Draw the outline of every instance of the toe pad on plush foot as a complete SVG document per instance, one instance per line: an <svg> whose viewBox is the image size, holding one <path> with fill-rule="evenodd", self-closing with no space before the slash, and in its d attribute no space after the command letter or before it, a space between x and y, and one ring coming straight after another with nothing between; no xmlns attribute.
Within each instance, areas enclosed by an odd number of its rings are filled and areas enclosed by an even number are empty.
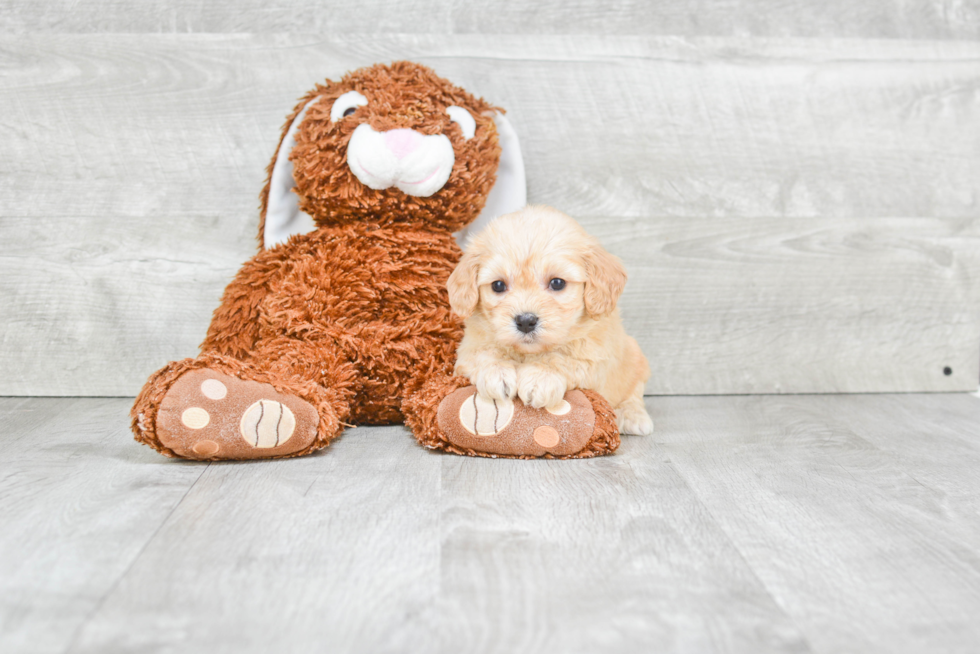
<svg viewBox="0 0 980 654"><path fill-rule="evenodd" d="M157 435L161 443L180 457L195 459L236 459L269 458L294 454L308 448L315 439L319 421L316 411L311 404L296 396L279 393L269 384L243 380L208 369L196 369L183 374L171 387L164 397L157 415Z"/></svg>
<svg viewBox="0 0 980 654"><path fill-rule="evenodd" d="M462 449L489 455L537 457L548 455L557 456L571 456L581 451L592 437L595 424L595 413L586 395L578 390L568 391L560 404L546 409L536 409L526 406L519 400L489 400L479 396L472 385L456 390L444 399L438 408L438 425L449 442Z"/></svg>

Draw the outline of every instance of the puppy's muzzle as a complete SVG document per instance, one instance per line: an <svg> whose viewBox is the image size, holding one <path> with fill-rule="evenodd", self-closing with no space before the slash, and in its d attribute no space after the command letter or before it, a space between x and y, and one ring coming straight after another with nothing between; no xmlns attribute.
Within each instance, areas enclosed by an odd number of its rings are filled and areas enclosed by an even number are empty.
<svg viewBox="0 0 980 654"><path fill-rule="evenodd" d="M515 317L514 320L516 326L519 331L525 334L529 334L535 330L538 324L538 318L535 314L529 313L524 313Z"/></svg>

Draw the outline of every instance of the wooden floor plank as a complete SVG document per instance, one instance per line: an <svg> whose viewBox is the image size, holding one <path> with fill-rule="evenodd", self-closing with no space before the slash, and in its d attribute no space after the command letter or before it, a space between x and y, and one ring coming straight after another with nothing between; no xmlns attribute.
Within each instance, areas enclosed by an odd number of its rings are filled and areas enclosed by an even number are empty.
<svg viewBox="0 0 980 654"><path fill-rule="evenodd" d="M402 427L357 428L321 454L291 460L207 465L169 460L132 441L124 426L129 400L0 398L0 525L0 650L7 652L406 652L789 652L886 654L927 651L974 652L980 645L980 514L980 399L970 394L919 395L667 397L647 398L658 427L653 437L626 437L616 456L586 461L515 461L472 459L425 452Z"/></svg>
<svg viewBox="0 0 980 654"><path fill-rule="evenodd" d="M0 401L0 424L5 425L0 447L0 652L65 652L73 636L123 574L205 468L171 461L135 444L129 432L127 412L132 399L21 399Z"/></svg>
<svg viewBox="0 0 980 654"><path fill-rule="evenodd" d="M402 427L354 429L326 451L305 458L267 462L212 464L122 581L80 633L72 652L147 651L214 652L364 652L405 651L400 636L434 600L438 590L439 457L421 448Z"/></svg>
<svg viewBox="0 0 980 654"><path fill-rule="evenodd" d="M51 399L46 407L43 401L38 403L37 398L23 397L0 397L0 415L3 419L0 423L0 453L9 448L15 447L15 443L23 439L29 439L34 436L36 431L45 427L47 423L63 419L60 415L70 407L73 399L67 398ZM50 407L58 407L53 412Z"/></svg>
<svg viewBox="0 0 980 654"><path fill-rule="evenodd" d="M928 512L948 516L950 524L971 531L970 539L980 544L980 514L976 500L980 481L977 474L980 469L980 413L976 396L972 394L896 394L876 397L873 402L861 395L813 397L810 404L811 416L834 415L839 428L849 430L857 441L867 443L861 451L874 447L881 452L879 456L907 474L932 495L933 501L920 507Z"/></svg>
<svg viewBox="0 0 980 654"><path fill-rule="evenodd" d="M669 651L786 652L809 651L796 631L649 440L622 457L571 463L496 461L443 456L421 450L402 428L356 430L320 457L272 463L212 466L84 631L73 651L102 652L113 645L141 652L157 648L187 651L303 651L315 642L335 652L459 652L648 651L652 645Z"/></svg>
<svg viewBox="0 0 980 654"><path fill-rule="evenodd" d="M571 462L470 460L446 457L443 463L441 593L426 625L442 635L440 652L511 652L811 652L800 631L774 601L679 475L655 439L631 438L615 457Z"/></svg>
<svg viewBox="0 0 980 654"><path fill-rule="evenodd" d="M869 418L927 439L943 429L941 416L912 411L894 414L893 399L886 396L834 397L804 396L771 397L659 398L652 400L661 439L675 466L779 604L798 625L816 652L970 652L980 644L980 550L975 516L968 517L968 505L948 499L916 480L915 461L897 461L885 443L880 450L851 426ZM938 455L958 471L974 511L980 491L980 480L966 481L980 447L975 439ZM980 423L980 403L971 399L971 429ZM957 450L965 448L971 453L964 461Z"/></svg>

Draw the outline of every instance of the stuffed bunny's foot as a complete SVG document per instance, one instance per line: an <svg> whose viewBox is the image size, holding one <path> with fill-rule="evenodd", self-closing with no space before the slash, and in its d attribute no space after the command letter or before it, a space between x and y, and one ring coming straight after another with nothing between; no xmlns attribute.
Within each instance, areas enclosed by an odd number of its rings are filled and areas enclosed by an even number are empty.
<svg viewBox="0 0 980 654"><path fill-rule="evenodd" d="M178 378L164 396L156 417L156 434L161 444L179 457L205 460L267 458L295 455L311 447L317 435L318 416L314 406L299 397L278 392L269 384L243 380L206 368L199 368L187 372Z"/></svg>
<svg viewBox="0 0 980 654"><path fill-rule="evenodd" d="M535 409L524 404L520 399L508 400L491 400L479 395L474 386L467 386L454 391L440 403L437 416L438 425L446 439L456 448L479 455L531 458L547 456L559 458L593 456L615 450L619 443L618 433L614 424L604 424L597 429L597 416L590 397L580 390L568 391L559 403L546 409ZM612 422L607 417L602 423Z"/></svg>

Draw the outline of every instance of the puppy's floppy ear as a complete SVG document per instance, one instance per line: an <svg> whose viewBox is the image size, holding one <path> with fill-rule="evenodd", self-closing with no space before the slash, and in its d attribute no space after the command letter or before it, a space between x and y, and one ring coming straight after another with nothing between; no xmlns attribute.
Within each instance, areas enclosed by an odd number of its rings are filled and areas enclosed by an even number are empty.
<svg viewBox="0 0 980 654"><path fill-rule="evenodd" d="M475 310L479 300L479 290L477 281L480 265L480 258L472 246L468 251L464 253L459 263L449 278L447 284L450 305L454 313L464 320L470 317Z"/></svg>
<svg viewBox="0 0 980 654"><path fill-rule="evenodd" d="M596 245L589 249L584 258L587 279L586 280L583 299L586 311L591 318L598 319L612 312L625 286L627 279L625 268L619 258L609 253L599 246Z"/></svg>

